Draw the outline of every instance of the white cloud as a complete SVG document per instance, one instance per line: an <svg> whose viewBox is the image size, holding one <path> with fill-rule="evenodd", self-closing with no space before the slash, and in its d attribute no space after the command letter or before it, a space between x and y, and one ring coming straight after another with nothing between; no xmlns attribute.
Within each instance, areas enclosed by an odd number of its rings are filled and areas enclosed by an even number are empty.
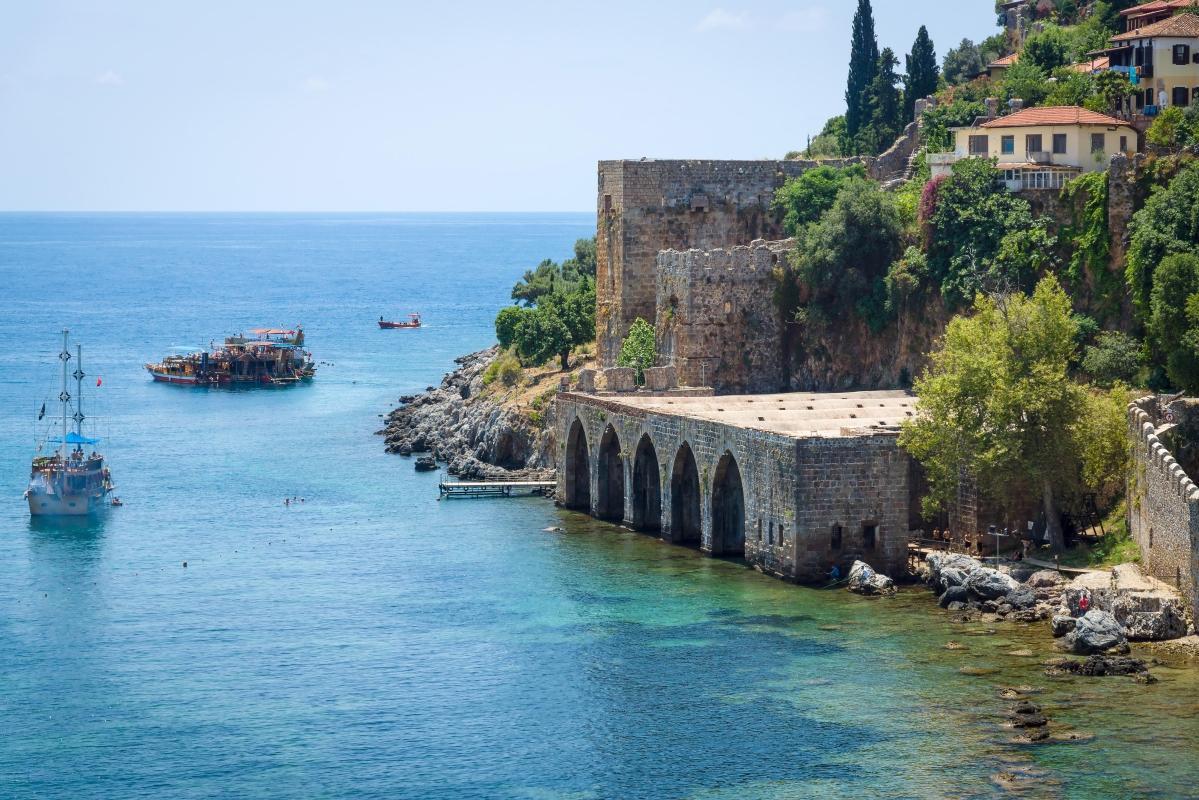
<svg viewBox="0 0 1199 800"><path fill-rule="evenodd" d="M721 8L715 8L704 17L696 26L697 31L733 30L747 29L750 25L748 17L745 13L734 13Z"/></svg>
<svg viewBox="0 0 1199 800"><path fill-rule="evenodd" d="M95 84L105 86L118 86L123 85L125 81L120 74L110 69L95 76L94 81Z"/></svg>
<svg viewBox="0 0 1199 800"><path fill-rule="evenodd" d="M317 76L313 76L306 79L302 84L305 91L311 93L322 93L330 89L332 85L327 79Z"/></svg>
<svg viewBox="0 0 1199 800"><path fill-rule="evenodd" d="M828 20L828 10L822 6L811 6L791 11L785 14L780 22L780 26L783 30L805 33L819 32L826 29Z"/></svg>

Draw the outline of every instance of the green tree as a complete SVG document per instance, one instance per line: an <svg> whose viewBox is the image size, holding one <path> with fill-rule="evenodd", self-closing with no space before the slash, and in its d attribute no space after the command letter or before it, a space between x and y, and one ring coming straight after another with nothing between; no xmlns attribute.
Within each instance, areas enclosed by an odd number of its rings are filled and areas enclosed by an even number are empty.
<svg viewBox="0 0 1199 800"><path fill-rule="evenodd" d="M1027 201L1008 192L998 184L998 175L993 162L985 159L971 158L953 164L951 176L937 187L934 208L926 216L929 234L928 260L930 276L940 288L946 302L952 309L970 301L978 291L1012 290L1012 277L1027 278L1028 274L1012 276L1012 269L1021 270L1027 265L1019 259L1021 248L1019 238L1023 232L1035 232L1040 246L1048 241L1048 232L1037 225ZM1006 242L1005 260L997 265L997 260Z"/></svg>
<svg viewBox="0 0 1199 800"><path fill-rule="evenodd" d="M505 349L510 348L515 342L519 326L531 310L517 306L511 306L501 310L497 316L495 324L498 343Z"/></svg>
<svg viewBox="0 0 1199 800"><path fill-rule="evenodd" d="M545 259L533 270L528 270L512 290L512 299L530 306L536 305L540 298L554 294L568 294L580 288L589 280L593 281L596 273L596 248L595 238L577 240L574 246L574 256L559 264L550 259Z"/></svg>
<svg viewBox="0 0 1199 800"><path fill-rule="evenodd" d="M1062 29L1055 25L1046 25L1042 30L1027 37L1019 61L1037 66L1045 74L1050 74L1055 70L1067 64L1068 46L1067 38L1063 33Z"/></svg>
<svg viewBox="0 0 1199 800"><path fill-rule="evenodd" d="M1148 316L1155 269L1169 255L1179 253L1193 253L1199 251L1199 162L1192 162L1179 171L1166 187L1157 189L1149 198L1142 209L1134 214L1131 226L1131 239L1127 259L1126 280L1135 305L1142 317Z"/></svg>
<svg viewBox="0 0 1199 800"><path fill-rule="evenodd" d="M1058 71L1055 75L1055 80L1044 99L1045 104L1051 106L1081 106L1093 98L1096 90L1095 78L1089 73L1065 69Z"/></svg>
<svg viewBox="0 0 1199 800"><path fill-rule="evenodd" d="M940 72L934 47L926 27L921 25L911 51L905 58L904 99L904 120L909 121L914 120L914 107L916 100L932 95L936 90Z"/></svg>
<svg viewBox="0 0 1199 800"><path fill-rule="evenodd" d="M827 120L820 134L809 140L807 148L804 153L807 158L835 158L844 155L847 138L845 116L840 115Z"/></svg>
<svg viewBox="0 0 1199 800"><path fill-rule="evenodd" d="M812 304L827 312L837 313L854 310L877 331L885 321L886 288L885 279L891 265L901 253L902 222L892 194L881 190L876 183L856 178L845 185L831 208L819 221L806 229L791 261L800 282L808 288Z"/></svg>
<svg viewBox="0 0 1199 800"><path fill-rule="evenodd" d="M594 279L596 275L597 260L596 251L596 237L577 239L574 245L574 257L563 262L562 267L564 274L572 272Z"/></svg>
<svg viewBox="0 0 1199 800"><path fill-rule="evenodd" d="M862 132L861 137L863 145L862 151L872 153L880 153L889 148L903 128L901 97L897 85L901 79L895 71L898 61L891 48L885 48L880 55L878 63L878 71L868 90L867 106L869 115L869 124Z"/></svg>
<svg viewBox="0 0 1199 800"><path fill-rule="evenodd" d="M1126 74L1112 70L1099 73L1093 79L1094 90L1092 96L1086 99L1083 104L1090 110L1101 113L1112 114L1122 110L1127 99L1137 91Z"/></svg>
<svg viewBox="0 0 1199 800"><path fill-rule="evenodd" d="M636 381L637 385L643 385L645 381L644 370L653 366L656 358L656 345L654 328L642 318L637 318L630 327L629 333L623 341L618 358L618 365L622 367L630 367L636 369Z"/></svg>
<svg viewBox="0 0 1199 800"><path fill-rule="evenodd" d="M859 0L853 23L849 71L845 97L846 105L846 135L851 147L856 147L859 134L869 121L867 93L878 72L879 52L872 9L870 0Z"/></svg>
<svg viewBox="0 0 1199 800"><path fill-rule="evenodd" d="M788 236L796 236L808 225L815 222L831 208L842 188L851 180L867 178L865 168L858 163L842 168L820 166L789 179L776 192L772 207L783 214L783 227Z"/></svg>
<svg viewBox="0 0 1199 800"><path fill-rule="evenodd" d="M1094 344L1086 347L1081 364L1083 370L1096 385L1109 388L1120 383L1132 385L1139 382L1143 368L1143 347L1142 343L1122 332L1116 331L1103 331L1098 335Z"/></svg>
<svg viewBox="0 0 1199 800"><path fill-rule="evenodd" d="M1152 352L1164 367L1166 374L1175 387L1188 392L1199 392L1199 353L1194 346L1199 324L1188 311L1192 298L1199 294L1199 256L1192 254L1175 254L1165 258L1156 271L1151 298L1151 313L1148 329Z"/></svg>
<svg viewBox="0 0 1199 800"><path fill-rule="evenodd" d="M1008 100L1015 99L1022 99L1026 106L1033 106L1041 103L1048 94L1049 86L1044 72L1034 64L1021 60L1006 70L1003 77L1002 87L1004 99Z"/></svg>
<svg viewBox="0 0 1199 800"><path fill-rule="evenodd" d="M1032 298L1021 294L977 298L972 316L957 316L950 322L940 348L931 354L931 365L916 383L919 415L903 427L899 443L926 468L930 484L929 509L942 507L954 497L963 475L975 480L982 492L1012 508L1032 491L1041 498L1051 544L1057 550L1064 549L1058 499L1076 487L1081 466L1076 432L1087 407L1087 392L1068 378L1067 370L1074 357L1076 327L1069 300L1054 277L1048 276L1039 283Z"/></svg>
<svg viewBox="0 0 1199 800"><path fill-rule="evenodd" d="M966 38L961 41L957 48L950 49L946 54L943 67L943 74L947 83L954 85L962 83L972 79L982 73L985 68L979 48L970 39Z"/></svg>
<svg viewBox="0 0 1199 800"><path fill-rule="evenodd" d="M986 115L987 111L986 107L982 102L974 100L956 100L946 103L942 103L924 112L924 138L928 152L951 152L954 148L954 136L951 128L969 126L976 118Z"/></svg>

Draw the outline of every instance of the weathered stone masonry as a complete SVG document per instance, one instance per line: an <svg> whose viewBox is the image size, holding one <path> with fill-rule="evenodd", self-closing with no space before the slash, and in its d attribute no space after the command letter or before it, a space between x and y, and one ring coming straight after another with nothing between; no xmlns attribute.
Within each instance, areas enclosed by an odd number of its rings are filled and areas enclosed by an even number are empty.
<svg viewBox="0 0 1199 800"><path fill-rule="evenodd" d="M1144 569L1149 574L1178 587L1193 616L1199 609L1196 576L1199 572L1199 489L1163 442L1176 423L1157 419L1157 398L1147 398L1129 407L1130 434L1132 438L1134 466L1128 494L1130 531L1141 549ZM1173 414L1186 413L1186 407L1179 404Z"/></svg>
<svg viewBox="0 0 1199 800"><path fill-rule="evenodd" d="M597 348L602 368L615 366L621 342L631 324L638 317L652 323L655 317L656 262L659 251L716 248L747 244L757 239L782 239L780 216L771 210L775 192L785 181L819 165L818 161L775 161L623 160L598 163L597 271ZM840 166L848 162L822 162Z"/></svg>
<svg viewBox="0 0 1199 800"><path fill-rule="evenodd" d="M783 323L774 295L774 272L795 248L794 239L777 242L756 241L747 246L712 250L664 251L657 256L656 318L655 322L659 363L674 366L679 386L709 386L722 393L756 393L784 391L788 382L787 360L783 351Z"/></svg>
<svg viewBox="0 0 1199 800"><path fill-rule="evenodd" d="M892 430L846 429L839 435L775 432L699 418L684 408L673 414L627 399L566 393L558 396L556 410L561 445L558 495L568 506L657 535L669 542L694 545L714 555L741 556L764 572L800 582L821 582L835 563L845 572L854 559L862 559L884 572L900 573L906 566L909 464ZM722 402L781 402L780 398L722 398ZM785 402L804 400L794 395Z"/></svg>

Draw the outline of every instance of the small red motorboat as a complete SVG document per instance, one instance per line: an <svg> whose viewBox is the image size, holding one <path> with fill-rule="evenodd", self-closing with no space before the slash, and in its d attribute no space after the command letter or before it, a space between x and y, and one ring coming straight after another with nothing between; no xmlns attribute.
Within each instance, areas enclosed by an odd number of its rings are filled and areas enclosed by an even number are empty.
<svg viewBox="0 0 1199 800"><path fill-rule="evenodd" d="M410 329L419 328L423 325L419 314L410 314L408 321L387 321L382 317L378 320L378 324L381 329Z"/></svg>

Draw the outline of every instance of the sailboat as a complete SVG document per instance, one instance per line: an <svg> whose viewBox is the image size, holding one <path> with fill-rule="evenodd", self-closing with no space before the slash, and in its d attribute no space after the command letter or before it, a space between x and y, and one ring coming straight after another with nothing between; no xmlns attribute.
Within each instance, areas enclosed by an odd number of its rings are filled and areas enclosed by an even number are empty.
<svg viewBox="0 0 1199 800"><path fill-rule="evenodd" d="M75 355L70 354L69 331L63 330L63 349L59 356L62 363L62 382L59 397L61 408L61 435L44 440L59 447L50 455L38 455L33 458L29 486L24 495L32 516L80 516L97 513L109 507L108 495L114 490L110 472L103 456L95 449L99 439L86 437L83 432L84 414L82 400L83 378L81 347L77 346ZM68 377L74 377L76 393L73 398L69 391ZM74 357L77 368L68 376L69 364Z"/></svg>

